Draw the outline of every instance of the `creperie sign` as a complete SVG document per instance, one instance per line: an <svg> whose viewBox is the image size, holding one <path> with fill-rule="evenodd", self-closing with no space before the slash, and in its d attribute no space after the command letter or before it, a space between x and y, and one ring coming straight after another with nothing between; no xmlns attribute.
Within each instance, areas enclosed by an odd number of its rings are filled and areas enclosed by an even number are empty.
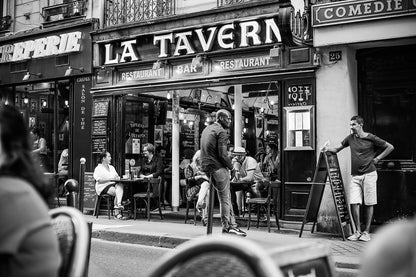
<svg viewBox="0 0 416 277"><path fill-rule="evenodd" d="M50 56L80 51L81 47L80 41L82 37L82 32L77 31L75 32L67 33L59 35L54 35L40 38L33 40L29 40L0 46L0 63L14 62L19 61Z"/></svg>
<svg viewBox="0 0 416 277"><path fill-rule="evenodd" d="M267 44L281 43L281 36L279 28L274 18L263 19L261 22L255 20L235 23L231 23L207 28L199 28L182 32L171 32L166 34L154 35L153 40L153 44L159 48L158 58L165 58L171 56L178 56L212 51L214 44L217 44L219 48L225 50ZM104 64L106 65L122 63L141 60L136 45L140 38L120 42L121 50L118 52L114 51L114 45L110 43L104 45L105 53L105 59ZM198 40L199 50L194 46L193 37ZM168 49L174 49L172 52ZM260 33L264 34L261 37Z"/></svg>

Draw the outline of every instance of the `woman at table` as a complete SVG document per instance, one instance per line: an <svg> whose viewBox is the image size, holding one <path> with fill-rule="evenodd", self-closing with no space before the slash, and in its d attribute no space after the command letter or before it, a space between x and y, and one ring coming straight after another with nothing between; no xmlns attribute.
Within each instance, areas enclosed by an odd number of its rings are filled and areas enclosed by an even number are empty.
<svg viewBox="0 0 416 277"><path fill-rule="evenodd" d="M47 143L45 138L41 137L40 130L38 127L33 127L30 131L33 141L32 152L38 160L41 167L45 172L49 170L48 165L47 147Z"/></svg>
<svg viewBox="0 0 416 277"><path fill-rule="evenodd" d="M0 105L0 220L1 224L0 231L0 276L43 276L50 277L59 276L59 269L62 261L59 249L58 239L53 229L48 211L47 202L53 191L44 178L38 163L34 162L31 153L32 148L29 133L24 119L19 111L10 105Z"/></svg>
<svg viewBox="0 0 416 277"><path fill-rule="evenodd" d="M141 169L140 177L143 178L154 178L163 177L164 172L163 167L163 158L157 155L155 155L155 148L153 144L147 143L143 146L143 153L146 159Z"/></svg>
<svg viewBox="0 0 416 277"><path fill-rule="evenodd" d="M124 190L123 184L110 181L120 179L120 177L113 166L111 164L111 154L105 150L100 153L98 158L100 163L96 167L94 171L93 176L96 182L95 187L97 194L100 195L106 193L110 195L115 196L114 201L114 209L119 211L115 216L116 219L123 219L122 215L121 210L124 210L124 206L122 205L122 201Z"/></svg>
<svg viewBox="0 0 416 277"><path fill-rule="evenodd" d="M276 144L271 142L266 145L266 157L265 155L263 162L262 160L261 168L263 172L267 172L272 180L280 178L279 177L279 157Z"/></svg>

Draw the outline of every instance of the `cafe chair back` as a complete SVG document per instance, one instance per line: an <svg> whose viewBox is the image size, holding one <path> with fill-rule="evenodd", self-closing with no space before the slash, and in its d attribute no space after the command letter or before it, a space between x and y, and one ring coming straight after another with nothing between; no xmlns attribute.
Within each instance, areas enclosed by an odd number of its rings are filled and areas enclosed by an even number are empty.
<svg viewBox="0 0 416 277"><path fill-rule="evenodd" d="M96 194L95 205L94 211L94 215L95 215L97 219L100 211L101 202L102 200L106 200L106 204L108 219L110 219L114 212L113 210L114 196L110 195L106 193L102 193L101 195Z"/></svg>
<svg viewBox="0 0 416 277"><path fill-rule="evenodd" d="M162 189L162 177L156 178L149 178L147 185L147 192L137 193L133 194L134 216L135 220L137 216L138 207L142 201L145 205L146 209L146 216L150 222L150 217L151 201L156 202L159 212L160 218L163 219L161 208L162 197L161 193Z"/></svg>
<svg viewBox="0 0 416 277"><path fill-rule="evenodd" d="M87 276L91 239L89 227L82 213L74 207L60 207L48 211L51 217L53 229L55 230L58 238L60 250L62 257L62 263L59 274L60 277L80 277Z"/></svg>
<svg viewBox="0 0 416 277"><path fill-rule="evenodd" d="M215 277L220 276L235 277L282 277L283 275L281 271L264 249L262 249L254 242L241 238L228 235L220 236L208 236L188 241L182 244L174 251L169 252L166 256L162 257L162 261L154 268L148 277L160 277L164 276L181 277L194 276Z"/></svg>
<svg viewBox="0 0 416 277"><path fill-rule="evenodd" d="M259 226L260 216L260 212L262 208L266 208L266 220L268 231L269 233L271 226L271 222L270 218L271 208L273 208L273 212L275 216L278 229L279 231L280 229L277 211L278 201L278 190L280 186L280 181L271 181L265 180L263 183L267 193L266 197L254 198L247 199L248 217L248 225L247 229L249 229L251 225L251 211L252 205L256 205L257 215L257 229Z"/></svg>

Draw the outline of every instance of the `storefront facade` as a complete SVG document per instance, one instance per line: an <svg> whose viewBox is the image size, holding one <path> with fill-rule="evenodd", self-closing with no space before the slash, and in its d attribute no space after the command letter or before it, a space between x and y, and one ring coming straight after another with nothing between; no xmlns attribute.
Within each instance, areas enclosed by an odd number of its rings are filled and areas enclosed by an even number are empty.
<svg viewBox="0 0 416 277"><path fill-rule="evenodd" d="M132 158L135 165L140 164L142 144L147 142L164 146L172 159L172 189L178 189L178 160L184 157L184 149L189 148L195 152L199 147L199 136L206 123L212 119L212 113L220 108L229 109L234 115L231 145L245 146L252 157L266 141L274 141L279 147L281 178L284 184L281 202L281 217L290 220L301 220L305 209L310 185L312 180L316 154L315 127L316 102L314 53L310 45L312 38L308 29L296 30L290 28L290 21L296 18L289 3L254 2L232 8L225 8L161 19L151 24L137 23L98 30L92 33L94 66L92 134L93 146L92 156L104 148L112 152L118 172L125 172ZM104 112L98 112L94 117L94 111L105 105ZM172 205L178 207L178 201L173 196Z"/></svg>
<svg viewBox="0 0 416 277"><path fill-rule="evenodd" d="M312 6L312 19L314 31L314 46L319 54L320 66L316 73L317 99L317 145L323 145L328 139L333 147L338 146L343 138L349 134L349 122L352 115L359 114L365 118L364 129L392 143L396 150L378 164L378 204L375 209L374 223L381 224L399 217L407 217L413 215L416 210L415 199L416 150L415 146L416 132L414 121L416 115L413 108L416 103L415 77L416 45L416 1L381 1L340 1ZM319 220L322 229L337 229L331 222L336 222L331 196L328 189L325 194L328 198L324 203ZM348 149L338 153L344 181L347 185L350 180L350 154Z"/></svg>
<svg viewBox="0 0 416 277"><path fill-rule="evenodd" d="M47 164L44 168L44 172L57 173L60 156L64 149L68 149L69 158L68 171L68 177L78 179L80 158L89 156L91 131L90 123L91 105L91 96L89 92L92 85L91 70L91 41L89 33L96 28L97 21L93 20L83 20L69 24L63 24L58 27L50 27L29 32L4 37L0 38L0 92L3 101L15 106L21 111L29 127L36 127L40 129L41 136L45 138L47 143Z"/></svg>

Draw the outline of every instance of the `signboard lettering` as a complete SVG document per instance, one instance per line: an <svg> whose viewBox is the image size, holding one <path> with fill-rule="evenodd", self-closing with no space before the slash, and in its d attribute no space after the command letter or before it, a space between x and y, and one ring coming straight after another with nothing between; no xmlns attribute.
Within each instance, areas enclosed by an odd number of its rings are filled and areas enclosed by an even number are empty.
<svg viewBox="0 0 416 277"><path fill-rule="evenodd" d="M379 19L395 16L403 16L403 14L414 14L416 11L416 0L359 0L357 1L345 1L319 5L312 5L312 22L314 27L337 24L361 21Z"/></svg>
<svg viewBox="0 0 416 277"><path fill-rule="evenodd" d="M92 138L92 152L95 153L99 153L105 149L107 149L107 138L105 137L100 137L98 138Z"/></svg>
<svg viewBox="0 0 416 277"><path fill-rule="evenodd" d="M173 77L179 78L177 77L183 77L195 74L199 74L203 73L203 69L202 64L198 65L195 65L191 63L186 63L188 64L173 65Z"/></svg>
<svg viewBox="0 0 416 277"><path fill-rule="evenodd" d="M82 32L77 31L74 32L40 38L33 40L29 40L6 45L0 46L0 63L14 62L19 61L38 58L74 52L79 52L81 48L81 44L80 41L82 37Z"/></svg>
<svg viewBox="0 0 416 277"><path fill-rule="evenodd" d="M303 85L291 85L287 87L287 106L301 106L312 105L312 98L311 85L309 84L305 84Z"/></svg>
<svg viewBox="0 0 416 277"><path fill-rule="evenodd" d="M119 75L119 81L123 82L128 81L146 80L151 79L157 79L164 78L165 72L164 68L160 68L158 69L145 69L141 70L129 71L121 72Z"/></svg>
<svg viewBox="0 0 416 277"><path fill-rule="evenodd" d="M83 206L84 210L94 210L95 206L96 195L95 186L95 180L93 176L93 172L85 172L84 179L84 189Z"/></svg>
<svg viewBox="0 0 416 277"><path fill-rule="evenodd" d="M213 62L212 71L215 73L227 71L235 71L249 69L263 68L265 67L278 66L279 64L276 59L273 59L268 56L259 56L255 57L240 58L218 59L213 59L212 64Z"/></svg>

